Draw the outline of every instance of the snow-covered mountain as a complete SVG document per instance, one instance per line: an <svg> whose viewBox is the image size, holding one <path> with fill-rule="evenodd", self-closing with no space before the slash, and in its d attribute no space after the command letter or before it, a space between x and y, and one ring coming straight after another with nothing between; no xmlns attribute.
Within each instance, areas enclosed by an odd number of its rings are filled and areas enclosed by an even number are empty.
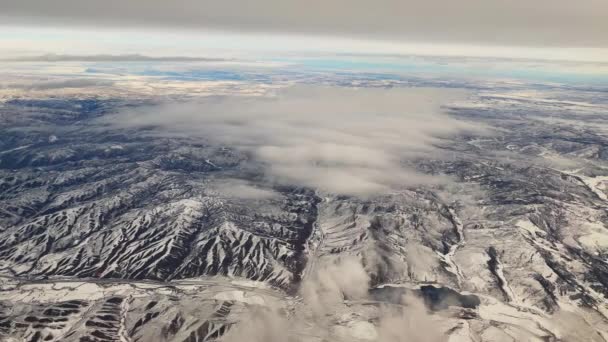
<svg viewBox="0 0 608 342"><path fill-rule="evenodd" d="M274 334L250 336L253 341L335 341L608 341L608 130L606 93L591 89L566 91L558 86L504 85L495 89L477 89L478 95L449 107L450 117L490 126L490 131L445 137L433 143L441 154L418 155L403 161L404 167L451 181L407 186L371 196L342 195L310 187L271 182L263 176L263 168L247 150L183 136L163 136L153 127L116 127L99 124L106 115L149 104L150 99L131 95L109 98L85 95L35 98L25 92L7 97L0 106L0 338L4 341L184 341L241 340L252 331L272 330Z"/></svg>

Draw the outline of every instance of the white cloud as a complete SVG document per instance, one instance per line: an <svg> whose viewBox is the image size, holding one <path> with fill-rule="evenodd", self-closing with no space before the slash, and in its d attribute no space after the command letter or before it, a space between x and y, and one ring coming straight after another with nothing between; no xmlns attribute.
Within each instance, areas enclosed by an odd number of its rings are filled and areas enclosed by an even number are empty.
<svg viewBox="0 0 608 342"><path fill-rule="evenodd" d="M70 79L41 81L32 81L28 83L10 84L4 85L5 88L14 88L28 90L48 90L57 89L72 88L101 87L108 87L113 85L115 81L101 79L79 78L74 78Z"/></svg>
<svg viewBox="0 0 608 342"><path fill-rule="evenodd" d="M114 124L125 127L157 126L163 134L175 134L202 138L212 143L240 149L250 154L254 160L264 165L267 177L278 183L312 187L340 194L366 195L379 193L395 187L416 185L439 180L406 168L403 161L414 157L437 153L436 144L443 143L443 138L459 133L480 129L477 125L455 119L443 113L442 105L466 96L466 92L459 90L420 88L396 89L359 89L311 86L296 86L279 92L272 97L213 97L186 104L170 104L123 113L108 120Z"/></svg>
<svg viewBox="0 0 608 342"><path fill-rule="evenodd" d="M261 200L274 199L280 197L279 193L273 192L273 191L261 188L242 180L232 179L225 179L212 184L220 194L220 195L232 198L236 198L248 200Z"/></svg>
<svg viewBox="0 0 608 342"><path fill-rule="evenodd" d="M346 323L344 319L344 303L348 301L350 310L358 303L368 301L369 278L360 260L352 255L319 261L311 275L305 280L300 293L302 300L288 318L280 312L271 308L255 308L224 335L223 341L282 342L331 341L354 341L397 342L417 341L444 342L448 340L447 336L437 324L421 299L410 292L402 298L401 302L393 305L381 305L371 311L364 309L353 317L357 318ZM358 315L370 314L364 322ZM372 325L368 319L372 318L379 323ZM353 323L361 329L355 329L348 323Z"/></svg>
<svg viewBox="0 0 608 342"><path fill-rule="evenodd" d="M141 55L142 54L126 54L110 55L111 54L82 55L45 54L43 55L25 56L0 59L0 62L215 62L224 61L226 59L197 57L171 56L161 57Z"/></svg>

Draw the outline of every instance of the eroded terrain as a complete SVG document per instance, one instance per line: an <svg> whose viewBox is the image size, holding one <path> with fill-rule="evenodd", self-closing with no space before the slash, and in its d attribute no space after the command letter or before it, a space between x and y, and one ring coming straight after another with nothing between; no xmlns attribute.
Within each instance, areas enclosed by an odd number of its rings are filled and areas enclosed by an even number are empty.
<svg viewBox="0 0 608 342"><path fill-rule="evenodd" d="M155 103L153 97L109 93L105 95L5 92L0 106L0 246L0 338L9 341L234 341L252 332L245 322L253 321L276 335L249 335L252 340L337 341L445 341L608 341L608 216L608 119L608 97L603 89L574 89L558 85L510 84L480 85L465 83L450 85L474 92L465 102L453 103L447 107L450 117L485 125L485 132L444 137L435 147L441 152L404 160L402 165L449 181L397 188L374 196L340 195L316 188L271 183L254 157L247 151L186 136L162 136L155 127L113 127L99 118ZM344 76L335 84L383 87L376 79ZM391 85L443 86L439 81L402 80Z"/></svg>

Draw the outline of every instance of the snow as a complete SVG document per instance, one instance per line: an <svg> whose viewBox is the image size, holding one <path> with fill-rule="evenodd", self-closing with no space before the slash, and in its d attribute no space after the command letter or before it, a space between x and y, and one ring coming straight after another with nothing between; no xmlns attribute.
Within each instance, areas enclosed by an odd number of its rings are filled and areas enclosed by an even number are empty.
<svg viewBox="0 0 608 342"><path fill-rule="evenodd" d="M485 304L482 304L479 308L479 312L480 318L489 321L494 321L519 328L530 333L527 337L532 341L544 341L540 338L547 335L546 331L550 331L557 335L557 329L552 325L548 316L542 316L516 306L508 305L492 299Z"/></svg>
<svg viewBox="0 0 608 342"><path fill-rule="evenodd" d="M584 246L586 250L595 251L603 251L608 250L608 230L606 226L601 222L584 222L579 228L580 232L580 236L576 239L580 244Z"/></svg>
<svg viewBox="0 0 608 342"><path fill-rule="evenodd" d="M9 295L8 299L15 301L27 303L43 302L51 302L75 300L96 300L104 297L103 288L96 284L83 282L81 283L73 282L75 283L62 283L40 284L26 284L19 287L19 292ZM0 297L1 298L7 295L1 294Z"/></svg>
<svg viewBox="0 0 608 342"><path fill-rule="evenodd" d="M239 291L235 290L236 291L230 291L220 292L216 294L213 298L217 300L230 301L236 301L246 303L251 305L255 305L266 306L266 301L262 297L257 295L249 294L243 291Z"/></svg>
<svg viewBox="0 0 608 342"><path fill-rule="evenodd" d="M516 226L524 230L533 236L536 236L537 232L539 234L545 235L546 233L535 225L530 220L526 219L524 220L520 220L516 222Z"/></svg>
<svg viewBox="0 0 608 342"><path fill-rule="evenodd" d="M365 321L352 321L347 323L344 326L340 325L334 327L334 333L338 338L347 340L351 340L354 338L360 340L373 341L377 341L378 335L376 328L372 323Z"/></svg>

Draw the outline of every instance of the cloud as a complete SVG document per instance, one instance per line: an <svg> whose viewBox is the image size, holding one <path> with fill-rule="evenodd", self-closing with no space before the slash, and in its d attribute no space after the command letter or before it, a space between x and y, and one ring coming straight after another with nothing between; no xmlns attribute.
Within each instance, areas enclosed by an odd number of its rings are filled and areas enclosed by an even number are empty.
<svg viewBox="0 0 608 342"><path fill-rule="evenodd" d="M585 341L592 342L606 341L602 334L601 336L598 332L590 323L580 316L566 310L562 309L552 316L552 318L561 336L559 336L561 340L571 342L581 342Z"/></svg>
<svg viewBox="0 0 608 342"><path fill-rule="evenodd" d="M118 28L128 26L219 29L227 31L318 34L359 38L366 37L404 41L487 43L496 45L575 46L608 47L608 22L605 18L608 11L608 2L601 0L542 0L528 1L468 0L454 1L432 0L423 1L409 0L332 0L328 1L262 0L253 2L241 0L214 1L210 0L179 0L175 1L153 0L93 0L89 1L73 0L42 1L38 0L1 0L0 11L6 23L30 24L49 23L56 25L74 24Z"/></svg>
<svg viewBox="0 0 608 342"><path fill-rule="evenodd" d="M433 321L431 315L428 313L424 303L421 299L411 294L407 294L403 296L401 303L404 307L386 307L382 313L379 321L378 334L378 342L408 342L413 341L436 342L448 342L448 337L439 329L437 329L437 322Z"/></svg>
<svg viewBox="0 0 608 342"><path fill-rule="evenodd" d="M244 341L255 342L300 342L291 333L289 329L290 323L284 316L277 312L263 308L259 308L253 307L251 311L236 324L236 327L231 329L221 340L224 342L240 342Z"/></svg>
<svg viewBox="0 0 608 342"><path fill-rule="evenodd" d="M295 86L278 92L275 96L257 97L230 96L226 97L209 97L197 102L182 104L169 104L126 112L105 119L107 123L121 127L155 126L159 134L198 137L211 143L239 149L251 155L253 160L262 165L268 178L275 183L311 187L334 193L360 196L380 193L395 188L441 181L437 178L415 172L402 164L406 160L422 156L437 156L435 145L445 143L445 138L465 132L479 131L480 126L450 117L443 112L442 105L467 96L462 90L421 88L395 89L359 89L313 86Z"/></svg>
<svg viewBox="0 0 608 342"><path fill-rule="evenodd" d="M372 308L356 310L353 306L363 303L370 303L368 294L369 278L360 260L352 255L326 259L321 259L312 272L302 285L300 295L302 299L287 318L284 312L271 308L254 308L225 335L221 341L282 342L331 341L360 341L391 342L423 341L434 342L447 342L447 336L433 319L422 299L410 293L403 296L401 302L390 305L377 305ZM349 319L345 319L345 303L348 311L357 312ZM370 321L378 322L373 325Z"/></svg>
<svg viewBox="0 0 608 342"><path fill-rule="evenodd" d="M343 257L318 265L315 271L302 285L301 290L301 294L305 302L313 312L315 317L322 318L335 309L335 307L345 300L360 300L366 298L368 293L370 279L367 273L358 259L354 257Z"/></svg>
<svg viewBox="0 0 608 342"><path fill-rule="evenodd" d="M72 55L46 54L45 55L33 56L26 56L15 58L0 59L0 62L210 62L225 61L225 59L215 58L191 57L177 56L155 57L137 54L115 55Z"/></svg>
<svg viewBox="0 0 608 342"><path fill-rule="evenodd" d="M263 200L279 198L279 194L270 190L264 189L242 180L232 179L225 179L212 184L222 196L248 200Z"/></svg>
<svg viewBox="0 0 608 342"><path fill-rule="evenodd" d="M75 88L98 87L108 87L113 85L115 81L108 80L83 78L79 79L75 78L73 79L44 81L19 84L10 84L3 86L6 88L14 88L28 90L47 90L67 88Z"/></svg>

